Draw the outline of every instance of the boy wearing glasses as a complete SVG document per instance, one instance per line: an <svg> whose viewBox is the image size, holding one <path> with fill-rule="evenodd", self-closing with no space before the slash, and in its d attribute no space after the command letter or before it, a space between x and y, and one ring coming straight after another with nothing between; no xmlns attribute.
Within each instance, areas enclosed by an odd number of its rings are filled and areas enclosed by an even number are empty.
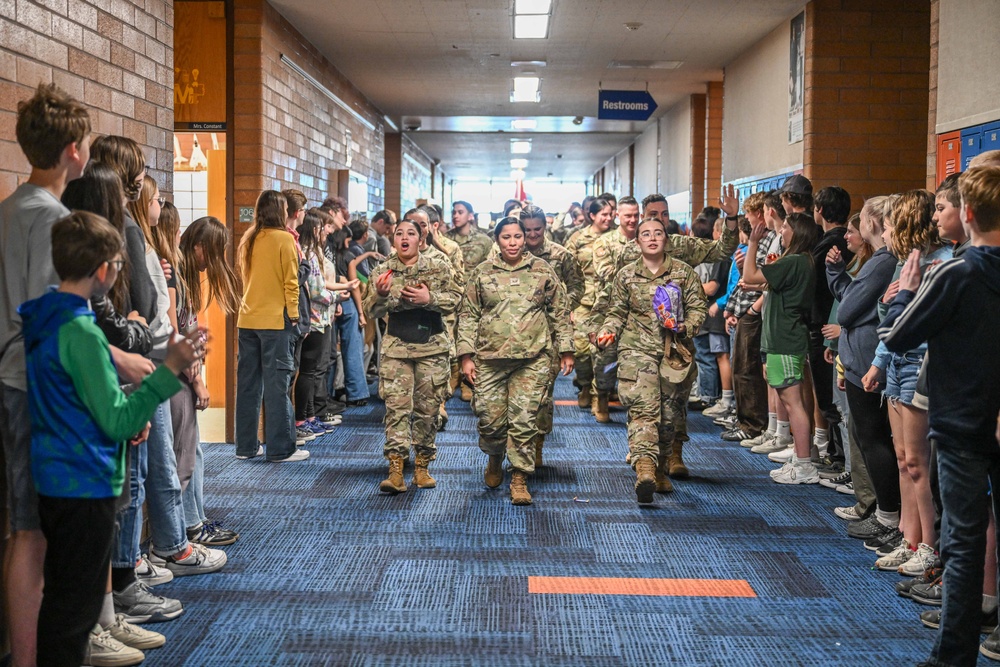
<svg viewBox="0 0 1000 667"><path fill-rule="evenodd" d="M37 665L79 665L103 604L110 563L116 499L121 493L125 474L125 441L140 442L148 431L148 421L158 406L181 388L177 376L204 354L197 332L169 341L165 363L145 379L139 388L128 397L122 392L108 342L96 323L88 302L92 297L106 294L117 278L122 265L123 238L103 217L79 211L59 220L52 228L52 264L60 279L58 288L20 306L26 356L28 401L31 423L31 469L38 496L40 526L48 545L44 563L45 588L38 619ZM72 557L74 567L65 567L66 559Z"/></svg>

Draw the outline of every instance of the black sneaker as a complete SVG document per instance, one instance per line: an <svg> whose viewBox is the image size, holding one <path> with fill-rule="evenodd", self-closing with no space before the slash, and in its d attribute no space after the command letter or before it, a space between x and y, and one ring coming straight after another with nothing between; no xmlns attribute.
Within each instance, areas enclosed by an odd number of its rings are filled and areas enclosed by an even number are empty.
<svg viewBox="0 0 1000 667"><path fill-rule="evenodd" d="M891 539L887 541L881 540L881 544L877 546L874 550L879 557L886 556L896 549L901 544L903 537L901 532L897 535L893 534ZM866 548L868 548L868 541L866 541ZM872 538L876 540L880 540L880 538Z"/></svg>
<svg viewBox="0 0 1000 667"><path fill-rule="evenodd" d="M990 612L983 612L981 621L980 634L991 634L997 629L998 621L998 613L996 607ZM938 609L934 609L921 612L919 616L920 622L927 627L934 629L939 629L942 610Z"/></svg>
<svg viewBox="0 0 1000 667"><path fill-rule="evenodd" d="M851 473L843 471L835 475L830 472L819 472L820 479L819 484L828 488L835 489L839 486L852 482Z"/></svg>
<svg viewBox="0 0 1000 667"><path fill-rule="evenodd" d="M892 532L895 529L884 525L878 521L875 513L872 513L869 517L861 521L849 524L847 528L847 533L849 537L865 540Z"/></svg>
<svg viewBox="0 0 1000 667"><path fill-rule="evenodd" d="M756 437L756 435L745 430L737 424L732 428L722 433L721 439L728 442L740 442L744 440L748 440Z"/></svg>
<svg viewBox="0 0 1000 667"><path fill-rule="evenodd" d="M715 425L720 426L728 430L738 426L738 419L734 411L724 416L714 419L713 422Z"/></svg>
<svg viewBox="0 0 1000 667"><path fill-rule="evenodd" d="M942 606L942 601L943 583L940 577L933 581L925 584L916 584L910 588L910 598L915 602L930 606Z"/></svg>
<svg viewBox="0 0 1000 667"><path fill-rule="evenodd" d="M818 473L822 479L828 479L843 474L845 470L843 462L830 460L829 457L825 457L820 463L813 463L817 468Z"/></svg>
<svg viewBox="0 0 1000 667"><path fill-rule="evenodd" d="M993 630L984 642L980 646L980 653L989 658L996 661L1000 661L1000 628L998 628Z"/></svg>
<svg viewBox="0 0 1000 667"><path fill-rule="evenodd" d="M700 412L705 409L711 407L714 403L705 401L704 399L699 398L694 401L689 401L688 406L689 411L695 411Z"/></svg>
<svg viewBox="0 0 1000 667"><path fill-rule="evenodd" d="M897 527L882 535L876 536L865 541L864 546L868 551L875 551L891 545L890 552L901 543L903 536Z"/></svg>
<svg viewBox="0 0 1000 667"><path fill-rule="evenodd" d="M936 566L927 570L922 574L914 578L906 579L895 584L895 590L897 594L903 597L911 598L911 590L913 586L921 584L928 584L940 578L943 572L943 568Z"/></svg>
<svg viewBox="0 0 1000 667"><path fill-rule="evenodd" d="M234 544L239 538L239 534L234 531L223 528L218 522L207 522L201 524L198 528L187 529L187 536L189 541L210 547L224 546Z"/></svg>
<svg viewBox="0 0 1000 667"><path fill-rule="evenodd" d="M368 405L368 399L359 399L357 400L348 400L346 404L349 407L362 407Z"/></svg>

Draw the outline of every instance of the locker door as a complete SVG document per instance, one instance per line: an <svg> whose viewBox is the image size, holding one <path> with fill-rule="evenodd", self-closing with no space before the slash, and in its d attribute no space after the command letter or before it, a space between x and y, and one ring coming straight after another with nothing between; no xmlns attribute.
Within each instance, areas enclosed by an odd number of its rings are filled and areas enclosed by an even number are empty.
<svg viewBox="0 0 1000 667"><path fill-rule="evenodd" d="M972 128L968 128L961 131L961 138L962 142L961 151L961 157L962 171L968 168L968 163L982 151L982 126Z"/></svg>
<svg viewBox="0 0 1000 667"><path fill-rule="evenodd" d="M950 133L938 135L937 166L937 183L940 184L948 175L959 172L961 168L961 134L958 130Z"/></svg>

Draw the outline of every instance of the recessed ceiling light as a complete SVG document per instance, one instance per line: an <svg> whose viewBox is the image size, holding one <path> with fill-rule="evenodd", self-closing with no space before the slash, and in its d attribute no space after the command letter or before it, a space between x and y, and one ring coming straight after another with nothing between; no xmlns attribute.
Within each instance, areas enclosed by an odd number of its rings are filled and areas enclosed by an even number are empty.
<svg viewBox="0 0 1000 667"><path fill-rule="evenodd" d="M549 26L549 15L516 15L514 18L514 39L542 39L547 38Z"/></svg>
<svg viewBox="0 0 1000 667"><path fill-rule="evenodd" d="M519 140L511 139L511 154L528 154L531 150L531 140Z"/></svg>
<svg viewBox="0 0 1000 667"><path fill-rule="evenodd" d="M536 76L518 76L513 78L513 90L510 96L510 102L540 102L539 85L540 79Z"/></svg>
<svg viewBox="0 0 1000 667"><path fill-rule="evenodd" d="M515 158L510 160L510 165L512 169L518 169L522 170L526 168L528 164L528 160L521 158Z"/></svg>
<svg viewBox="0 0 1000 667"><path fill-rule="evenodd" d="M511 61L511 67L544 67L548 64L546 60L517 60L515 61Z"/></svg>
<svg viewBox="0 0 1000 667"><path fill-rule="evenodd" d="M537 128L537 120L533 119L516 119L511 122L512 129L517 130L533 130Z"/></svg>
<svg viewBox="0 0 1000 667"><path fill-rule="evenodd" d="M511 179L516 180L524 180L526 173L522 170L512 170L510 173Z"/></svg>
<svg viewBox="0 0 1000 667"><path fill-rule="evenodd" d="M665 60L616 60L609 63L608 68L625 69L677 69L683 65L683 61Z"/></svg>
<svg viewBox="0 0 1000 667"><path fill-rule="evenodd" d="M551 0L515 0L514 14L519 15L532 15L549 14L551 7Z"/></svg>

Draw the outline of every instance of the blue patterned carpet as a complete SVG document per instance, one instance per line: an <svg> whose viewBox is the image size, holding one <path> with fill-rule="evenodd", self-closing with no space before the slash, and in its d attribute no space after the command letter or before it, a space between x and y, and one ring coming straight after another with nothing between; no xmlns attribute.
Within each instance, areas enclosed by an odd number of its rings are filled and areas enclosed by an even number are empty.
<svg viewBox="0 0 1000 667"><path fill-rule="evenodd" d="M206 501L210 516L241 532L242 540L227 549L230 563L218 574L176 580L155 590L183 601L187 612L174 622L147 627L167 634L167 647L148 652L149 667L321 666L563 665L567 666L740 665L909 665L926 657L934 636L916 620L921 607L893 593L899 575L872 570L874 556L844 534L845 524L830 511L850 498L823 487L779 487L767 478L767 459L717 439L718 429L698 414L692 415L692 442L684 454L696 478L675 483L675 492L647 510L637 507L625 455L624 412L614 413L614 425L601 426L577 407L556 407L556 428L545 448L547 465L530 482L535 504L527 509L511 507L505 487L491 492L481 483L484 458L476 446L475 423L467 404L452 399L448 429L439 436L439 457L432 470L439 488L389 497L377 494L377 484L385 476L380 402L349 411L337 432L308 444L313 457L305 464L274 465L236 461L231 445L206 446ZM528 576L740 579L750 582L757 598L715 598L529 594ZM560 379L558 398L573 399L571 383Z"/></svg>

